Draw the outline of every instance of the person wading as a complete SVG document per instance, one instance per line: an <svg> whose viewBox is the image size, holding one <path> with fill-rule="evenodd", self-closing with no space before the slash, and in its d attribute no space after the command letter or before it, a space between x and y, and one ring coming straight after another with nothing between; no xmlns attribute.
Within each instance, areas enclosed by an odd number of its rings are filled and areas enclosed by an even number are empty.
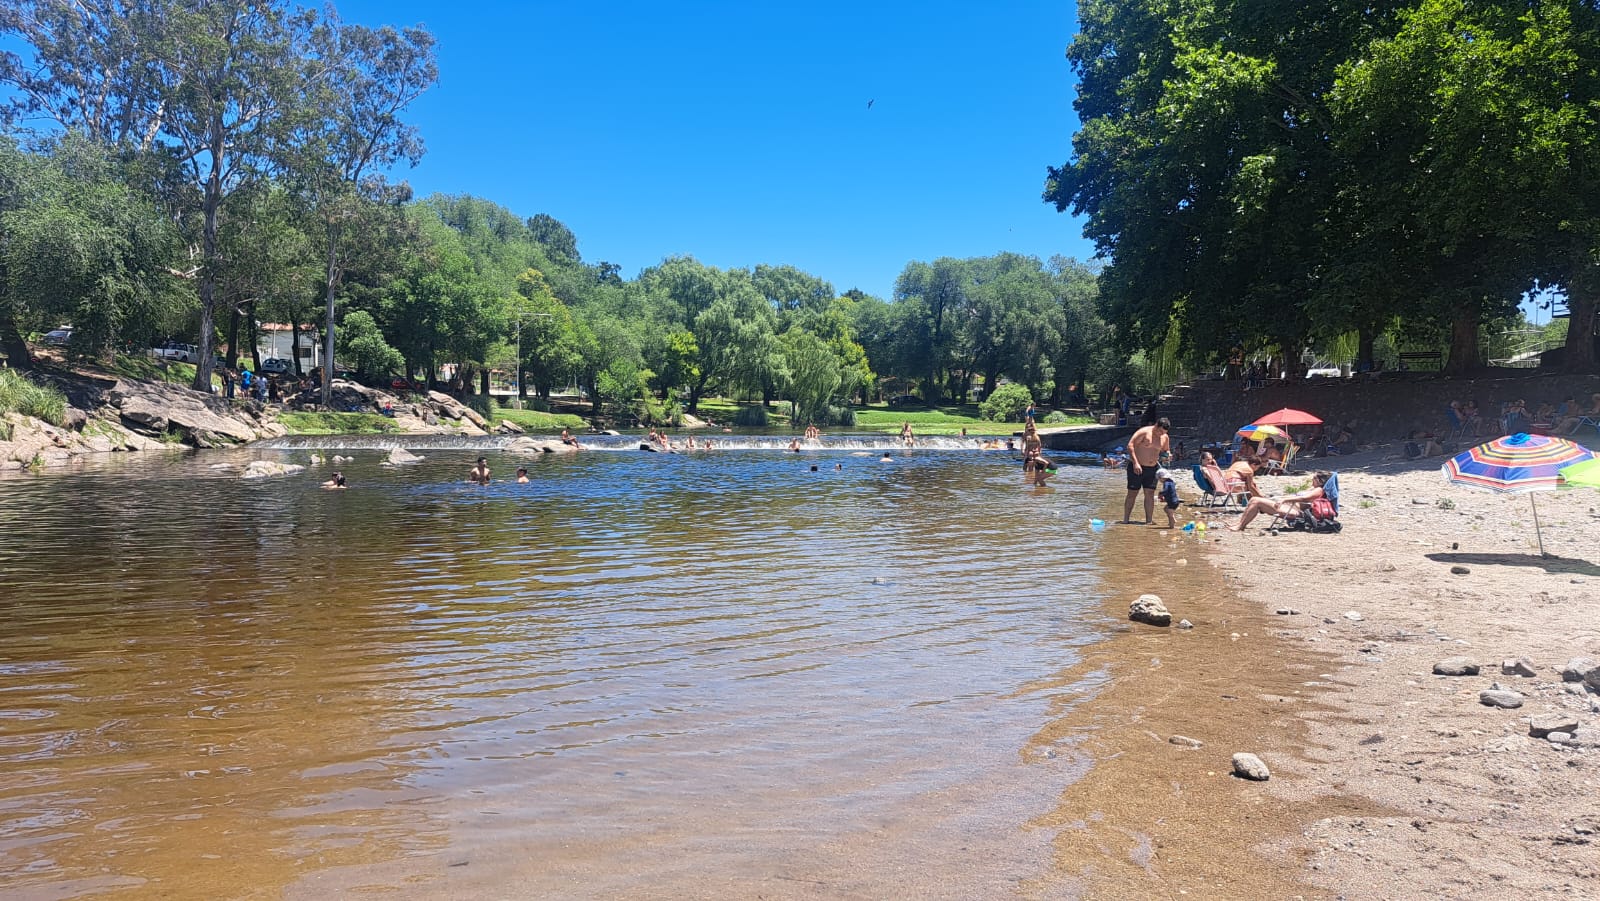
<svg viewBox="0 0 1600 901"><path fill-rule="evenodd" d="M1145 524L1153 524L1155 493L1158 482L1157 473L1161 456L1169 450L1170 421L1163 416L1155 422L1136 431L1128 443L1127 486L1123 523L1133 523L1131 517L1137 495L1142 489L1144 496Z"/></svg>

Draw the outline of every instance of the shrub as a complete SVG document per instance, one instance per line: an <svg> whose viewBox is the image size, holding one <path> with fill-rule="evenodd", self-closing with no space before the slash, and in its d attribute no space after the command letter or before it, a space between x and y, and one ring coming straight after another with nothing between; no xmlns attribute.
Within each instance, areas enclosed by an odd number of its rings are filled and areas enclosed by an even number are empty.
<svg viewBox="0 0 1600 901"><path fill-rule="evenodd" d="M1031 393L1021 384L1011 383L998 388L979 407L980 416L986 420L1000 422L1016 422L1022 420L1028 407L1032 402Z"/></svg>
<svg viewBox="0 0 1600 901"><path fill-rule="evenodd" d="M15 412L40 419L53 425L61 426L65 420L66 398L59 390L32 382L21 375L11 370L0 370L0 413Z"/></svg>
<svg viewBox="0 0 1600 901"><path fill-rule="evenodd" d="M766 427L769 423L768 411L762 404L752 406L742 406L736 411L733 417L733 425L740 427Z"/></svg>
<svg viewBox="0 0 1600 901"><path fill-rule="evenodd" d="M846 427L854 427L856 420L854 408L847 406L828 406L824 424Z"/></svg>
<svg viewBox="0 0 1600 901"><path fill-rule="evenodd" d="M1063 424L1070 421L1070 417L1066 414L1060 411L1054 411L1044 417L1043 423L1052 424Z"/></svg>

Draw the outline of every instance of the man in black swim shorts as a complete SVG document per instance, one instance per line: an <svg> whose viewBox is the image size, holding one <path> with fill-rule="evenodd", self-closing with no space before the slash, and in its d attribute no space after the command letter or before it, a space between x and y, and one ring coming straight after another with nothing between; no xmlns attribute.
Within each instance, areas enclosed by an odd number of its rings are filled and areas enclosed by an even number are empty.
<svg viewBox="0 0 1600 901"><path fill-rule="evenodd" d="M1153 524L1155 492L1158 482L1157 472L1162 454L1169 449L1170 421L1162 416L1155 423L1141 428L1132 436L1127 445L1128 455L1126 466L1128 492L1125 503L1123 523L1132 523L1131 516L1137 495L1142 490L1144 495L1145 524Z"/></svg>

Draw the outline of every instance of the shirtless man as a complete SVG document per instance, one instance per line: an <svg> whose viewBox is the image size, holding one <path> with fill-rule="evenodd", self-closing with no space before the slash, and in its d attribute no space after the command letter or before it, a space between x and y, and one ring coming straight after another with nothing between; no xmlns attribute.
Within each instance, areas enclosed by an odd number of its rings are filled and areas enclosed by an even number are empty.
<svg viewBox="0 0 1600 901"><path fill-rule="evenodd" d="M1169 437L1170 423L1166 417L1162 417L1152 424L1138 429L1128 442L1127 491L1123 523L1133 523L1131 517L1137 495L1142 489L1144 498L1145 524L1153 524L1155 492L1158 483L1157 472L1161 456L1169 451L1170 443Z"/></svg>
<svg viewBox="0 0 1600 901"><path fill-rule="evenodd" d="M480 485L488 485L491 480L491 475L485 457L479 457L474 468L469 474L469 482Z"/></svg>

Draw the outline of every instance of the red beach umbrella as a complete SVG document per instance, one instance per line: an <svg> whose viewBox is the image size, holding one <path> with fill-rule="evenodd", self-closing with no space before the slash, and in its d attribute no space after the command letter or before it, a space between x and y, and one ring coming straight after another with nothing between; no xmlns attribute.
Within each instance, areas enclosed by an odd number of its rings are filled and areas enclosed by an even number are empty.
<svg viewBox="0 0 1600 901"><path fill-rule="evenodd" d="M1263 416L1254 421L1254 425L1270 425L1282 427L1291 426L1322 425L1323 420L1307 412L1290 408L1284 408L1277 411Z"/></svg>

